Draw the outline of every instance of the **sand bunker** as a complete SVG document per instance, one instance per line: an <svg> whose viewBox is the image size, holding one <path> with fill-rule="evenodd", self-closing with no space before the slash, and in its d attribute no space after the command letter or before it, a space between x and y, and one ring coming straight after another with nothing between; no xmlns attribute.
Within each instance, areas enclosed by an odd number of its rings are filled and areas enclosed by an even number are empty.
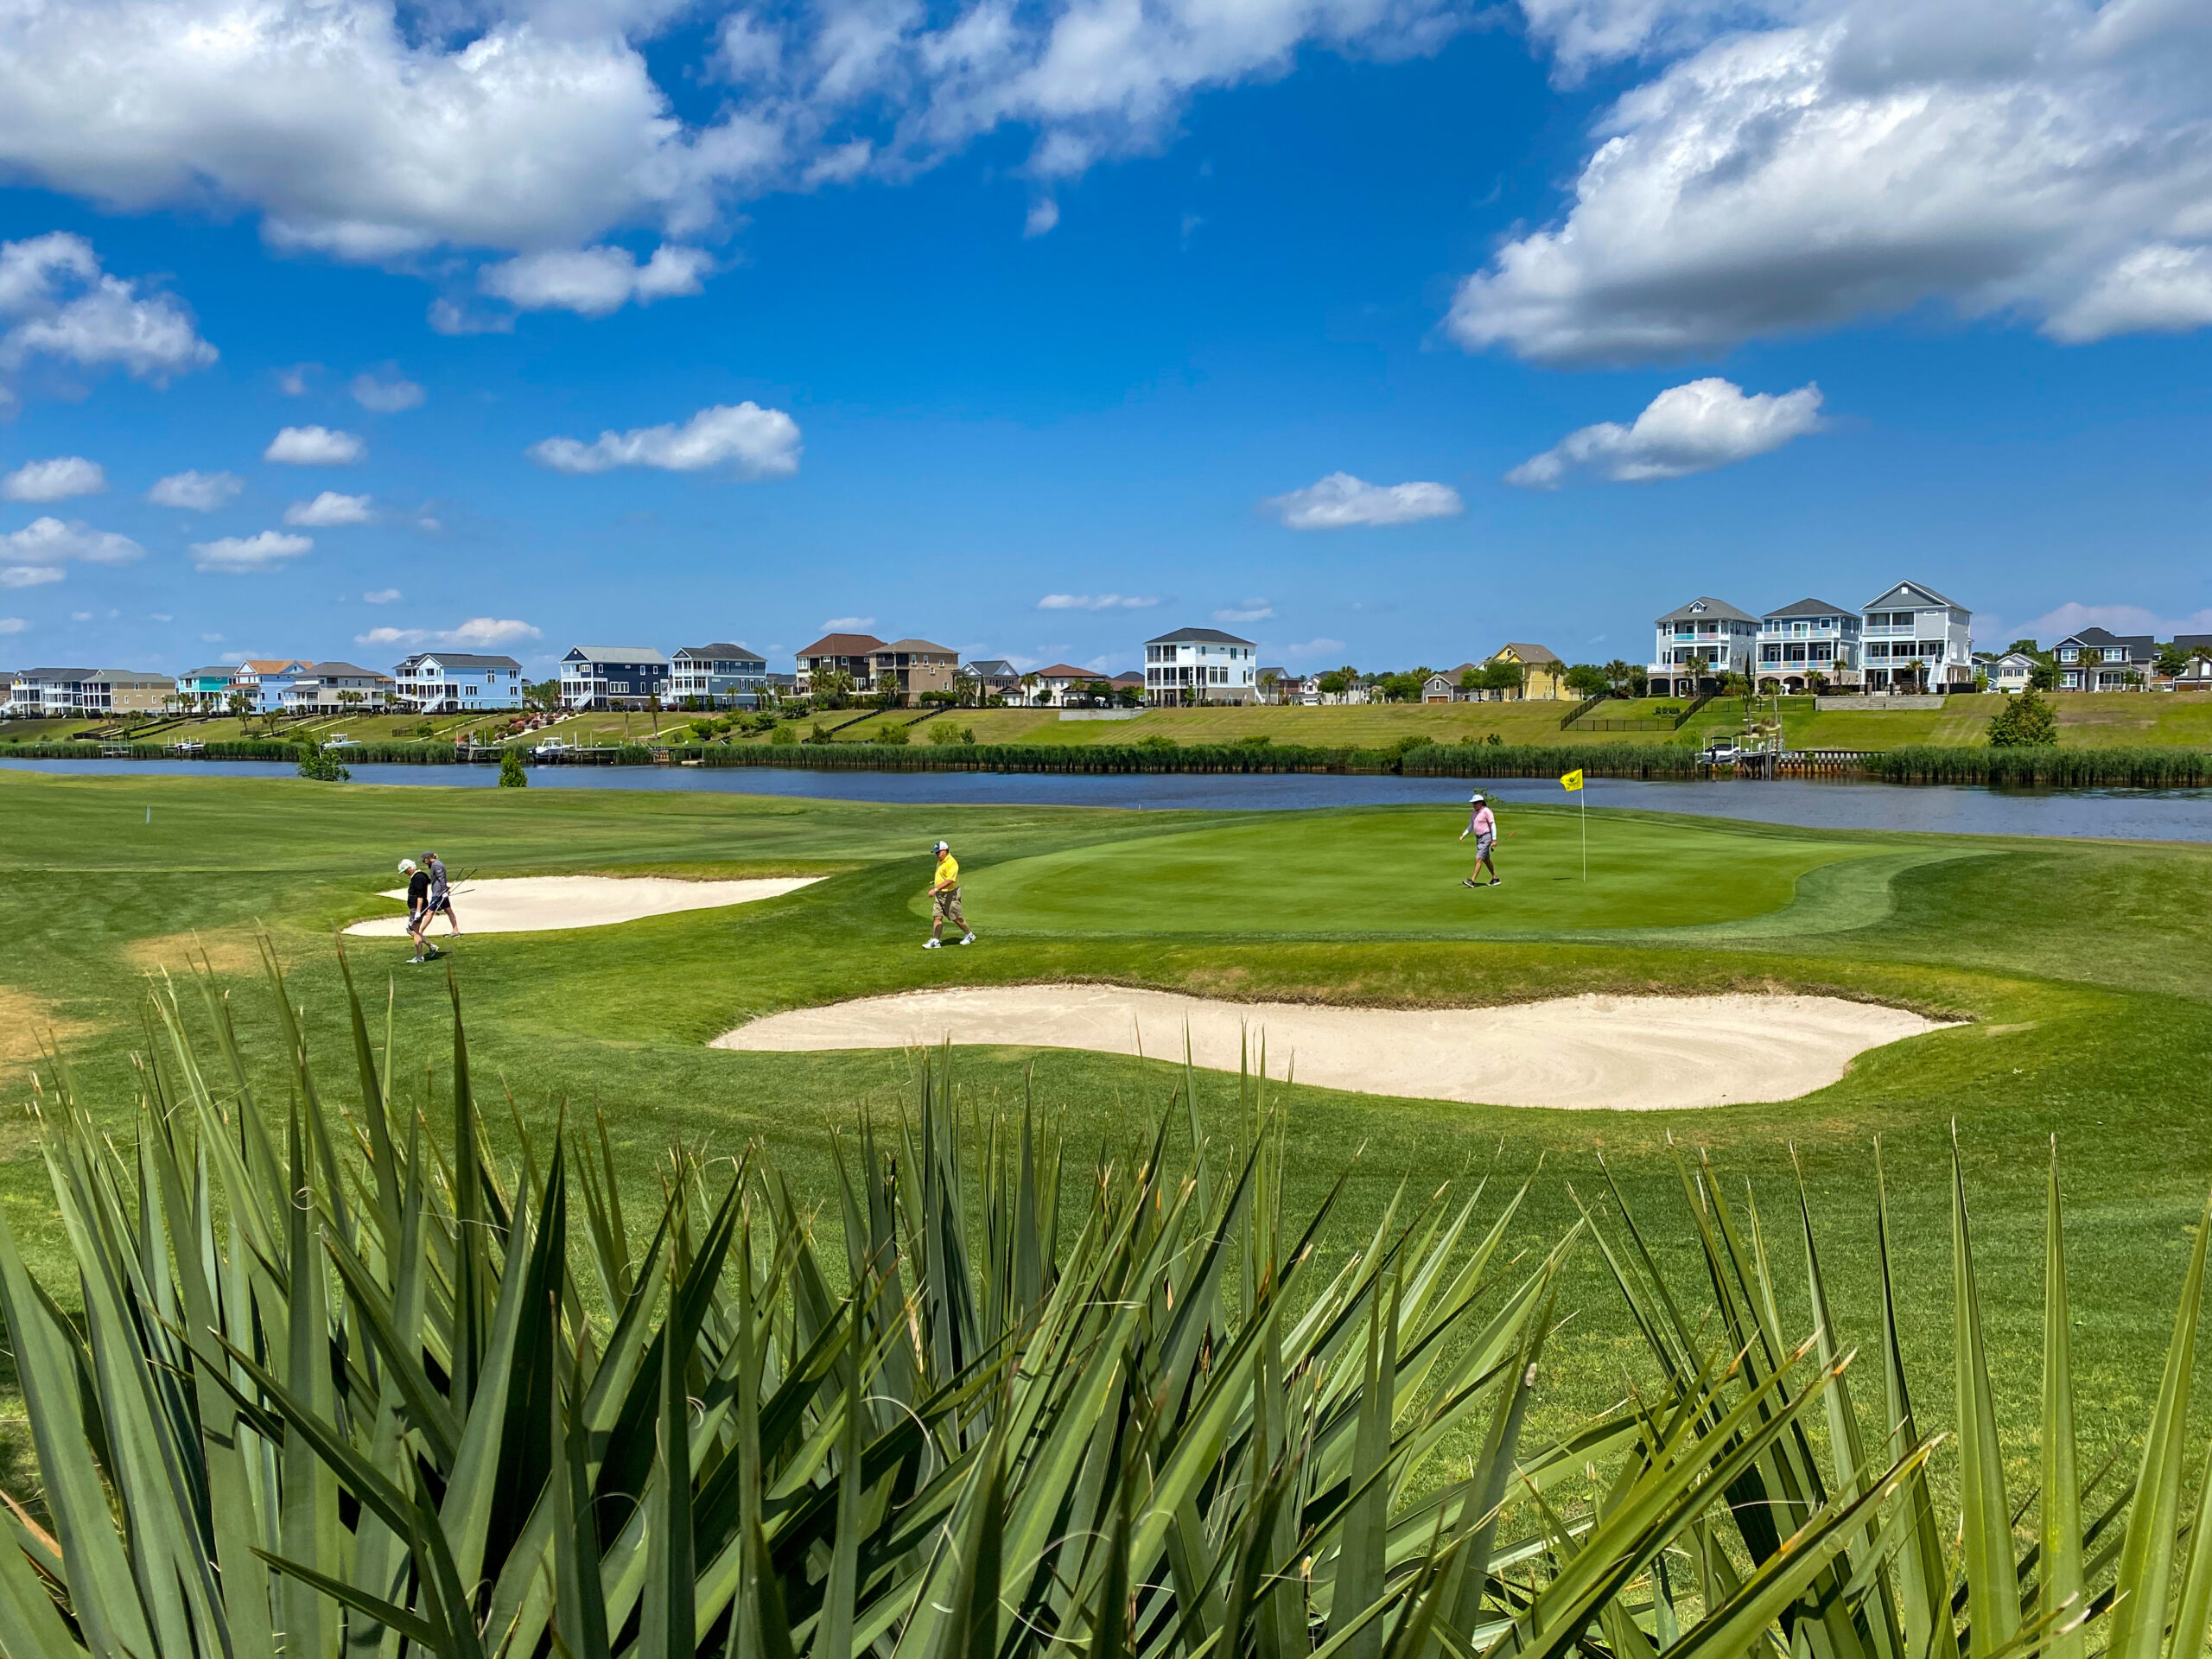
<svg viewBox="0 0 2212 1659"><path fill-rule="evenodd" d="M524 932L601 926L669 913L732 906L777 897L811 884L820 877L794 877L719 880L694 880L658 877L543 876L461 881L453 888L453 904L465 934ZM357 923L344 930L347 934L384 938L405 937L404 917L383 917ZM404 888L385 892L383 896L404 902ZM434 936L442 938L446 931L442 918L434 925Z"/></svg>
<svg viewBox="0 0 2212 1659"><path fill-rule="evenodd" d="M1235 1071L1246 1033L1266 1039L1268 1073L1334 1089L1451 1101L1573 1109L1658 1109L1789 1099L1838 1081L1858 1053L1942 1027L1905 1011L1826 997L1736 995L1696 997L1585 995L1496 1008L1398 1010L1224 1001L1124 988L1073 984L936 990L868 999L766 1016L715 1039L714 1046L749 1051L816 1051L938 1043L1063 1047L1180 1059L1186 1021L1193 1057L1199 1066Z"/></svg>

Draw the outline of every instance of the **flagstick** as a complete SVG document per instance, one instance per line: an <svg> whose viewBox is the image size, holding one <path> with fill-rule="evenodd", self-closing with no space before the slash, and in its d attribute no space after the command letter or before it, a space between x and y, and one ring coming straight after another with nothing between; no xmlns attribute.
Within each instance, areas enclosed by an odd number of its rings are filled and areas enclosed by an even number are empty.
<svg viewBox="0 0 2212 1659"><path fill-rule="evenodd" d="M1586 883L1587 875L1586 805L1586 790L1577 791L1580 820L1581 836L1582 879Z"/></svg>

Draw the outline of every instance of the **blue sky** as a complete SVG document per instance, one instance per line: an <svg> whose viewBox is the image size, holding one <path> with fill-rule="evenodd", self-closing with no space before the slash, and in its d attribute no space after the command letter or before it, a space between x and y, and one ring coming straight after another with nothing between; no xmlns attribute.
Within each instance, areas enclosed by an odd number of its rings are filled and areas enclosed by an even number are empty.
<svg viewBox="0 0 2212 1659"><path fill-rule="evenodd" d="M2206 543L2212 372L2212 26L2179 0L1916 7L1891 0L1523 0L1517 10L1436 0L818 0L763 9L665 0L516 0L391 10L360 0L95 0L0 22L0 658L180 669L247 653L389 663L423 643L503 648L540 669L571 643L743 641L784 658L836 620L1022 661L1134 666L1144 637L1193 622L1232 627L1290 666L1446 664L1533 639L1573 660L1644 657L1651 616L1699 592L1759 610L1808 594L1855 604L1909 575L1974 607L1984 644L2097 620L2128 630L2212 629Z"/></svg>

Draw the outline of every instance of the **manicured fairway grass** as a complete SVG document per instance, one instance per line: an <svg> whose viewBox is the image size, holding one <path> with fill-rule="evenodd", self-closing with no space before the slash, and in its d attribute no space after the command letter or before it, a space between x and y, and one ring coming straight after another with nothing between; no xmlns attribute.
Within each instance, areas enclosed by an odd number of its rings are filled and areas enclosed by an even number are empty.
<svg viewBox="0 0 2212 1659"><path fill-rule="evenodd" d="M584 931L462 939L451 957L482 1098L542 1127L601 1112L627 1180L657 1192L671 1135L727 1154L752 1136L769 1141L835 1231L832 1135L900 1102L909 1064L899 1053L746 1054L707 1049L708 1038L766 1011L926 986L1090 978L1241 998L1460 1007L1573 993L1783 989L1878 999L1974 1022L1870 1053L1836 1086L1796 1102L1699 1113L1570 1113L1454 1106L1295 1087L1281 1092L1293 1127L1290 1200L1308 1206L1358 1157L1328 1253L1363 1242L1405 1180L1421 1194L1468 1171L1537 1179L1515 1235L1529 1246L1554 1238L1606 1192L1598 1151L1669 1260L1686 1261L1675 1147L1709 1147L1732 1192L1752 1184L1784 1285L1796 1282L1792 1154L1801 1160L1846 1338L1872 1337L1872 1140L1884 1136L1906 1306L1900 1317L1927 1423L1948 1416L1948 1136L1955 1121L1974 1183L1977 1256L2009 1268L1986 1285L1997 1393L2017 1455L2034 1420L2043 1168L2055 1133L2068 1169L2082 1388L2099 1389L2087 1456L2136 1432L2212 1163L2203 1100L2212 1041L2212 848L1719 829L1640 815L1592 814L1592 848L1631 844L1702 867L1694 882L1646 869L1649 896L1713 888L1732 921L1608 927L1587 915L1521 938L1439 938L1407 908L1339 929L1324 900L1297 926L1259 904L1240 928L1218 925L1230 903L1199 883L1182 906L1147 902L1083 934L1030 931L1034 871L1106 869L1141 886L1179 844L1262 841L1301 870L1348 824L1457 874L1465 805L1443 791L1435 813L1198 815L1027 807L910 807L707 793L330 786L289 779L0 775L0 1100L27 1101L41 1034L58 1036L89 1110L123 1134L142 1095L145 976L206 947L264 1102L283 1108L281 1049L251 929L264 925L305 1016L327 1101L346 1104L352 1077L330 930L382 909L396 859L435 845L457 873L823 874L829 879L781 900ZM1088 1158L1127 1156L1184 1081L1174 1065L1078 1052L967 1050L955 1058L964 1096L986 1110L1031 1101ZM444 969L408 967L397 943L355 941L351 955L380 1043L388 994L400 1096L446 1122L442 1065L453 1040ZM1642 1352L1593 1250L1575 1257L1542 1410L1554 1427L1610 1400ZM1513 812L1503 888L1439 895L1478 903L1547 887L1567 906L1567 815ZM915 903L938 834L961 851L979 947L924 953ZM23 1118L0 1130L0 1202L39 1268L49 1267L51 1198ZM1198 1118L1225 1141L1242 1123L1235 1078L1198 1078ZM195 989L179 980L188 1020L205 1027ZM1339 854L1346 880L1367 880L1361 858Z"/></svg>
<svg viewBox="0 0 2212 1659"><path fill-rule="evenodd" d="M1030 934L1270 934L1474 937L1611 929L1696 926L1767 914L1791 904L1801 875L1831 863L1879 855L1879 846L1642 815L1601 814L1586 867L1583 826L1572 809L1521 808L1510 812L1498 852L1502 885L1471 890L1460 884L1472 867L1473 842L1457 840L1458 806L1375 810L1313 817L1285 816L1010 861L982 871L970 885L975 908L998 929Z"/></svg>

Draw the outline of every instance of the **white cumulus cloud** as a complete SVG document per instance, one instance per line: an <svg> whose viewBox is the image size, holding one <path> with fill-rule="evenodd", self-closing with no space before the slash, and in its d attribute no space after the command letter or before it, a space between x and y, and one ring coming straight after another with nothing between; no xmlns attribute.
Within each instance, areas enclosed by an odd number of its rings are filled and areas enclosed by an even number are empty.
<svg viewBox="0 0 2212 1659"><path fill-rule="evenodd" d="M315 543L309 537L265 530L250 537L232 537L191 545L195 569L203 572L231 574L253 574L280 569L288 561L309 551Z"/></svg>
<svg viewBox="0 0 2212 1659"><path fill-rule="evenodd" d="M353 464L365 455L366 445L358 435L317 424L282 428L264 452L264 461L303 466Z"/></svg>
<svg viewBox="0 0 2212 1659"><path fill-rule="evenodd" d="M0 559L26 563L49 563L66 562L118 564L136 561L145 550L128 536L96 530L81 521L64 522L51 517L41 517L22 529L0 537Z"/></svg>
<svg viewBox="0 0 2212 1659"><path fill-rule="evenodd" d="M171 296L140 293L137 283L105 273L90 242L71 232L54 232L18 241L0 242L0 376L11 376L35 359L44 358L88 370L119 368L135 378L161 385L174 376L213 364L219 353L199 335L189 313ZM0 126L7 123L7 32L10 25L0 21ZM10 396L0 382L0 402Z"/></svg>
<svg viewBox="0 0 2212 1659"><path fill-rule="evenodd" d="M1649 482L1713 470L1767 453L1821 427L1821 392L1812 385L1783 394L1745 394L1733 382L1708 377L1660 392L1630 425L1608 422L1584 427L1507 474L1504 481L1525 487L1552 488L1580 474L1610 482Z"/></svg>
<svg viewBox="0 0 2212 1659"><path fill-rule="evenodd" d="M1446 326L1471 350L1500 346L1538 362L1580 363L1665 359L1719 352L1752 338L1821 329L1936 302L1963 316L2018 317L2062 341L2082 342L2126 331L2193 329L2212 320L2212 39L2202 5L2175 0L2021 5L2013 0L1522 0L1523 9L1569 74L1608 58L1670 60L1606 111L1563 213L1550 225L1510 238L1459 288Z"/></svg>
<svg viewBox="0 0 2212 1659"><path fill-rule="evenodd" d="M25 632L29 625L22 619L13 617L0 617L0 635L11 635Z"/></svg>
<svg viewBox="0 0 2212 1659"><path fill-rule="evenodd" d="M284 512L283 523L296 527L324 528L370 524L375 520L368 494L350 495L325 490L310 500L292 503Z"/></svg>
<svg viewBox="0 0 2212 1659"><path fill-rule="evenodd" d="M403 597L401 591L395 588L364 592L362 598L364 602L373 605L380 605L396 602Z"/></svg>
<svg viewBox="0 0 2212 1659"><path fill-rule="evenodd" d="M350 394L359 404L372 412L387 414L401 412L423 404L426 395L423 386L389 367L383 372L364 372L355 377L349 387Z"/></svg>
<svg viewBox="0 0 2212 1659"><path fill-rule="evenodd" d="M532 458L554 470L572 474L593 474L624 467L645 467L684 473L725 467L747 478L787 477L799 470L801 429L788 414L747 401L733 406L715 406L702 410L683 425L664 424L621 432L605 431L592 443L563 436L543 440L528 450Z"/></svg>
<svg viewBox="0 0 2212 1659"><path fill-rule="evenodd" d="M1389 486L1374 485L1347 473L1338 471L1306 487L1262 501L1262 506L1290 529L1306 531L1397 525L1460 514L1465 506L1457 491L1442 483L1414 481Z"/></svg>
<svg viewBox="0 0 2212 1659"><path fill-rule="evenodd" d="M235 498L245 488L245 480L238 475L226 472L203 473L196 470L187 470L160 478L148 493L148 499L156 505L200 512L214 512Z"/></svg>
<svg viewBox="0 0 2212 1659"><path fill-rule="evenodd" d="M1093 612L1151 608L1160 603L1157 596L1143 595L1049 594L1038 601L1037 608L1043 610L1075 610Z"/></svg>
<svg viewBox="0 0 2212 1659"><path fill-rule="evenodd" d="M616 232L642 225L686 246L729 224L731 205L768 191L824 189L866 175L902 179L1003 128L1028 138L1027 173L1040 181L1069 178L1100 160L1158 149L1201 91L1282 75L1311 48L1383 58L1432 50L1484 12L1472 0L1252 0L1230 8L1192 1L1041 0L1038 3L823 0L728 10L701 51L667 33L680 0L525 0L422 10L369 0L104 0L92 6L19 5L8 13L0 64L0 166L12 177L124 211L242 203L276 245L384 262L442 246L524 255L595 247ZM687 119L690 105L712 105L712 117Z"/></svg>
<svg viewBox="0 0 2212 1659"><path fill-rule="evenodd" d="M613 245L533 253L483 269L478 276L480 290L524 310L565 309L590 318L607 315L632 301L643 305L661 298L698 294L713 263L709 255L699 248L663 245L641 266L628 250Z"/></svg>
<svg viewBox="0 0 2212 1659"><path fill-rule="evenodd" d="M2179 633L2212 633L2212 609L2177 616L2141 606L2069 601L2017 627L2004 624L1998 619L1977 613L1974 623L1978 645L1987 645L1993 639L2000 645L2015 637L2035 638L2046 645L2086 627L2097 626L2123 636L2148 634L2166 640Z"/></svg>
<svg viewBox="0 0 2212 1659"><path fill-rule="evenodd" d="M441 630L380 626L355 636L356 645L379 646L441 646L488 650L542 638L541 629L518 619L470 618L453 629Z"/></svg>
<svg viewBox="0 0 2212 1659"><path fill-rule="evenodd" d="M83 457L69 456L29 462L0 480L0 495L14 500L43 502L102 493L108 484L103 467Z"/></svg>
<svg viewBox="0 0 2212 1659"><path fill-rule="evenodd" d="M25 588L61 582L65 577L65 569L58 565L12 565L0 567L0 587L13 588Z"/></svg>
<svg viewBox="0 0 2212 1659"><path fill-rule="evenodd" d="M1213 620L1224 623L1247 623L1271 619L1274 614L1272 606L1265 598L1252 598L1245 601L1240 605L1218 609L1212 613Z"/></svg>
<svg viewBox="0 0 2212 1659"><path fill-rule="evenodd" d="M874 626L876 621L874 616L848 616L826 620L821 626L824 633L864 630Z"/></svg>

